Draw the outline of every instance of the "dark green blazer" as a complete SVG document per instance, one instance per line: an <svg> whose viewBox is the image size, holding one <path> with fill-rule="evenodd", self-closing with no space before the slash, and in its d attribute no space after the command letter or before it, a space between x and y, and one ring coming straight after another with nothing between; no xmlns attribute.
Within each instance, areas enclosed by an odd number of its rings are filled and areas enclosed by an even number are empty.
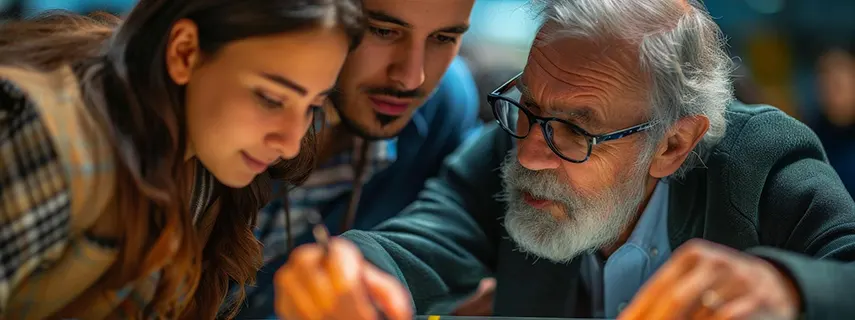
<svg viewBox="0 0 855 320"><path fill-rule="evenodd" d="M668 228L672 249L693 238L701 238L726 245L769 260L780 267L795 280L803 299L804 313L808 319L855 319L855 204L827 160L819 140L810 129L775 108L734 103L728 110L726 135L707 157L706 167L690 170L684 179L671 181ZM429 181L419 199L398 216L382 224L374 231L352 231L343 235L355 242L370 261L400 279L410 289L418 314L448 313L459 300L472 292L482 277L495 276L498 282L494 306L495 315L519 316L569 317L580 315L581 286L578 259L565 264L556 264L519 253L500 223L506 206L495 198L502 188L497 169L514 144L512 138L495 126L491 126L477 139L462 147L448 159L440 177Z"/></svg>

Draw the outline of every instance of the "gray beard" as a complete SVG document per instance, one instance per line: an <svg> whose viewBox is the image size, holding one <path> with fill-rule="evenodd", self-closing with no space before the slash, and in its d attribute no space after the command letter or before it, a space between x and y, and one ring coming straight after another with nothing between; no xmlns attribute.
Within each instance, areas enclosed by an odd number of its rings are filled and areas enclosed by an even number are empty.
<svg viewBox="0 0 855 320"><path fill-rule="evenodd" d="M599 195L586 198L572 188L553 170L532 171L521 166L516 158L516 150L511 150L500 168L505 191L499 197L507 203L504 226L521 251L558 263L566 263L582 253L591 252L614 245L618 241L621 234L633 220L644 197L647 172L629 168L619 181L625 181L602 191ZM569 219L558 221L547 211L534 208L526 203L523 198L523 192L527 192L537 198L555 201L567 215Z"/></svg>

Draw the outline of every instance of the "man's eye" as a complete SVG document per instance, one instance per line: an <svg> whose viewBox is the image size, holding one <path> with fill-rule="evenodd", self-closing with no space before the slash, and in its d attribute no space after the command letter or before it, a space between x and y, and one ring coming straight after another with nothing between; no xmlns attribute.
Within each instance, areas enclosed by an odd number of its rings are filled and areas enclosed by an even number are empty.
<svg viewBox="0 0 855 320"><path fill-rule="evenodd" d="M448 36L444 35L437 35L434 37L436 41L442 43L453 44L457 43L458 39L457 37Z"/></svg>
<svg viewBox="0 0 855 320"><path fill-rule="evenodd" d="M371 33L380 38L390 38L395 36L395 31L393 30L369 26L368 29Z"/></svg>

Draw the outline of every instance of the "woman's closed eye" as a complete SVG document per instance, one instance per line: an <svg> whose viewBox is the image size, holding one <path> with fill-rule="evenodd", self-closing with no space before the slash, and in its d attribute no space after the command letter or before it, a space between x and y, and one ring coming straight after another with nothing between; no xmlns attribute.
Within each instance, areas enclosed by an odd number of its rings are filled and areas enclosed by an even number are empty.
<svg viewBox="0 0 855 320"><path fill-rule="evenodd" d="M282 108L284 104L284 101L278 97L267 92L259 89L254 89L253 93L255 97L261 105L267 108L271 109Z"/></svg>

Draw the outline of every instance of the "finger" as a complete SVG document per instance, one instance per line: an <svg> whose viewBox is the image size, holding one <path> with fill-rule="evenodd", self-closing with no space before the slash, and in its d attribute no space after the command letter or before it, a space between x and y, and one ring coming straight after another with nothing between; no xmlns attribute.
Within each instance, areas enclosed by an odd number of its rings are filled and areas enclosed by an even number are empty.
<svg viewBox="0 0 855 320"><path fill-rule="evenodd" d="M714 311L712 317L709 319L724 320L751 319L764 319L761 314L759 299L757 299L752 296L745 296L730 301L726 303L721 307Z"/></svg>
<svg viewBox="0 0 855 320"><path fill-rule="evenodd" d="M307 309L307 307L304 302L306 298L298 296L303 294L297 294L286 299L277 299L276 312L277 316L281 319L308 319L306 320L322 319L322 317L316 312Z"/></svg>
<svg viewBox="0 0 855 320"><path fill-rule="evenodd" d="M618 316L622 320L627 319L631 320L638 319L649 319L645 315L649 310L658 303L662 296L666 294L672 285L675 283L697 263L697 257L693 255L682 255L676 252L674 257L663 265L659 271L655 273L653 277L644 284L628 307Z"/></svg>
<svg viewBox="0 0 855 320"><path fill-rule="evenodd" d="M362 287L358 287L337 299L337 304L334 312L329 319L355 320L360 319L378 319L379 314L371 302L370 297L366 290Z"/></svg>
<svg viewBox="0 0 855 320"><path fill-rule="evenodd" d="M296 313L296 309L292 302L292 297L287 296L286 292L291 290L283 290L280 286L281 281L275 280L274 307L275 313L279 319L299 319L299 315ZM278 276L275 278L279 278Z"/></svg>
<svg viewBox="0 0 855 320"><path fill-rule="evenodd" d="M717 306L705 306L702 304L704 297L703 295L707 293L702 293L699 299L700 301L698 307L694 311L690 313L692 315L691 319L714 319L715 311L723 305L729 301L733 300L735 295L726 293L726 288L719 285L709 290L714 290L714 291L720 299Z"/></svg>
<svg viewBox="0 0 855 320"><path fill-rule="evenodd" d="M496 286L496 282L495 278L485 278L480 281L479 286L476 292L476 296L492 295L495 291Z"/></svg>
<svg viewBox="0 0 855 320"><path fill-rule="evenodd" d="M341 294L353 291L355 287L361 286L361 276L363 263L363 258L357 247L350 242L344 239L335 237L331 239L329 245L329 251L325 262L325 266L330 276L331 285L337 293Z"/></svg>
<svg viewBox="0 0 855 320"><path fill-rule="evenodd" d="M339 296L338 292L333 288L332 283L326 269L322 264L323 257L322 253L315 257L310 257L316 259L316 262L310 266L294 269L297 281L301 282L301 286L317 307L322 312L326 314L332 311Z"/></svg>
<svg viewBox="0 0 855 320"><path fill-rule="evenodd" d="M278 316L288 319L298 319L317 320L322 318L321 312L315 308L315 304L297 277L297 272L290 268L284 268L279 270L275 276L275 298L276 304L275 309Z"/></svg>
<svg viewBox="0 0 855 320"><path fill-rule="evenodd" d="M492 314L493 299L495 294L496 282L495 278L485 278L480 281L477 290L468 299L456 307L456 308L451 314L457 316L488 316Z"/></svg>
<svg viewBox="0 0 855 320"><path fill-rule="evenodd" d="M721 305L715 308L709 308L705 307L699 308L695 315L695 319L716 319L715 315L717 310L732 301L739 299L752 289L758 289L751 286L752 281L741 274L743 271L731 269L729 273L722 275L722 277L713 289L715 292L721 299Z"/></svg>
<svg viewBox="0 0 855 320"><path fill-rule="evenodd" d="M391 319L409 320L413 318L412 301L410 294L395 278L376 267L367 263L365 266L364 280L367 289L372 299L384 313L388 317Z"/></svg>
<svg viewBox="0 0 855 320"><path fill-rule="evenodd" d="M345 239L336 237L331 239L329 246L329 251L324 264L327 271L330 276L330 283L337 298L335 307L335 318L350 319L375 319L377 316L363 283L362 276L366 263L357 247Z"/></svg>
<svg viewBox="0 0 855 320"><path fill-rule="evenodd" d="M700 302L703 294L712 288L722 277L723 269L717 268L711 263L698 263L695 268L684 274L681 278L670 285L670 290L664 295L659 297L658 301L647 313L647 318L652 319L666 319L670 318L681 319L687 318L693 314L697 310L702 307Z"/></svg>
<svg viewBox="0 0 855 320"><path fill-rule="evenodd" d="M299 282L301 287L305 293L314 303L319 311L325 314L332 310L337 296L332 286L326 270L323 265L325 258L325 253L321 247L314 245L306 245L298 247L294 250L289 258L289 264L294 267L290 269L295 275L295 280Z"/></svg>
<svg viewBox="0 0 855 320"><path fill-rule="evenodd" d="M285 320L290 319L300 319L300 315L295 312L295 308L289 304L291 301L280 300L276 300L275 303L274 309L277 319Z"/></svg>

